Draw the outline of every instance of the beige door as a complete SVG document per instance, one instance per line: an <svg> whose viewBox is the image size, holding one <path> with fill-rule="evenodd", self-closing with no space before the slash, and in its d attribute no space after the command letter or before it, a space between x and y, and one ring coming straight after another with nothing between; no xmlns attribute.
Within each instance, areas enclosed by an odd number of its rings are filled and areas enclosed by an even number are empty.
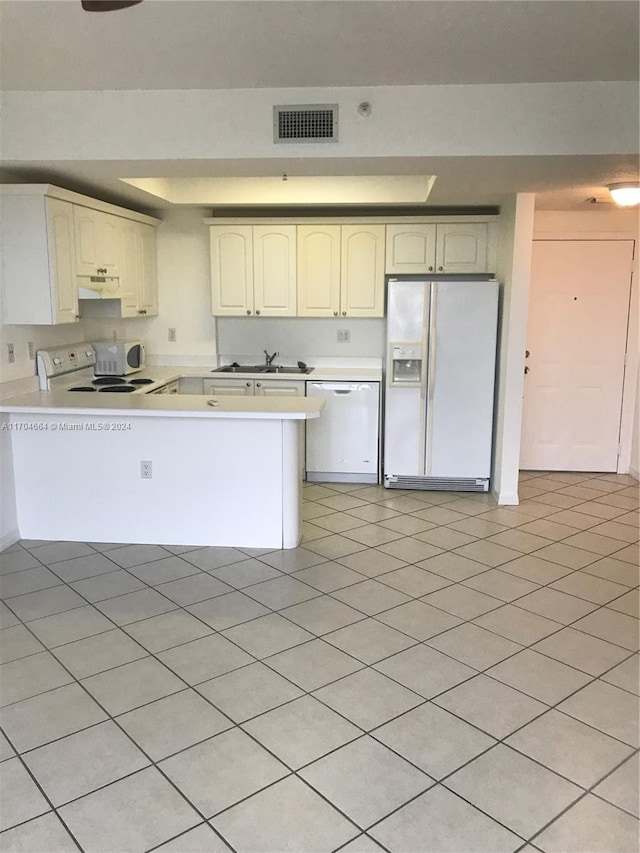
<svg viewBox="0 0 640 853"><path fill-rule="evenodd" d="M617 467L627 330L634 240L536 240L533 246L529 320L523 414L523 425L520 467L524 469L613 472Z"/></svg>

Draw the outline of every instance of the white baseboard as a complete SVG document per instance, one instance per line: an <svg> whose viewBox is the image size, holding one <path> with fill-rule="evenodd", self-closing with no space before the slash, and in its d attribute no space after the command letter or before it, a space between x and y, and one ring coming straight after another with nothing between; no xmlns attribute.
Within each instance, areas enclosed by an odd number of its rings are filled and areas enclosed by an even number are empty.
<svg viewBox="0 0 640 853"><path fill-rule="evenodd" d="M517 494L499 493L491 489L491 493L495 500L498 505L506 506L510 505L515 506L519 505L519 498Z"/></svg>
<svg viewBox="0 0 640 853"><path fill-rule="evenodd" d="M633 477L640 480L640 471L631 467L630 466L628 473Z"/></svg>
<svg viewBox="0 0 640 853"><path fill-rule="evenodd" d="M12 545L20 539L20 534L17 528L13 530L0 537L0 551L4 550Z"/></svg>

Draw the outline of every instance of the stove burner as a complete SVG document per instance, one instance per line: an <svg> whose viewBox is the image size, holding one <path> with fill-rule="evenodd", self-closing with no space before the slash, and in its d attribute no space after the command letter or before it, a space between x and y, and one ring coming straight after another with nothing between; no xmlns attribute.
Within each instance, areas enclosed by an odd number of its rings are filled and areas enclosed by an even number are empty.
<svg viewBox="0 0 640 853"><path fill-rule="evenodd" d="M87 386L79 386L68 389L69 391L78 392L96 392L97 389L93 387Z"/></svg>
<svg viewBox="0 0 640 853"><path fill-rule="evenodd" d="M130 393L136 390L135 386L130 385L126 384L127 385L117 385L104 387L97 389L102 393L109 392Z"/></svg>
<svg viewBox="0 0 640 853"><path fill-rule="evenodd" d="M97 386L106 385L113 386L126 383L126 380L120 377L107 376L94 379L92 384Z"/></svg>
<svg viewBox="0 0 640 853"><path fill-rule="evenodd" d="M156 380L149 378L137 378L129 380L129 383L133 385L142 385L153 384Z"/></svg>

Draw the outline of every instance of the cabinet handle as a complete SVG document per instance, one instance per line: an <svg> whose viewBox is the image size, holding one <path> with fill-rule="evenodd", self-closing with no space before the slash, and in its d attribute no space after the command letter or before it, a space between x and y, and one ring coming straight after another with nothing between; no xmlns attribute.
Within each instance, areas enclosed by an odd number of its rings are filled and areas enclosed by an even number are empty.
<svg viewBox="0 0 640 853"><path fill-rule="evenodd" d="M433 266L429 266L428 269L429 271L433 271L434 267Z"/></svg>
<svg viewBox="0 0 640 853"><path fill-rule="evenodd" d="M443 266L439 266L438 269L439 271L443 271Z"/></svg>
<svg viewBox="0 0 640 853"><path fill-rule="evenodd" d="M251 310L246 310L246 314L249 315L251 314Z"/></svg>
<svg viewBox="0 0 640 853"><path fill-rule="evenodd" d="M347 312L346 311L342 311L342 316L346 316Z"/></svg>
<svg viewBox="0 0 640 853"><path fill-rule="evenodd" d="M75 317L76 320L79 320L80 319L80 315L78 314L76 314Z"/></svg>
<svg viewBox="0 0 640 853"><path fill-rule="evenodd" d="M259 387L257 388L261 387L261 383L257 382L259 383L256 383L256 387Z"/></svg>
<svg viewBox="0 0 640 853"><path fill-rule="evenodd" d="M338 316L338 311L335 311L333 312L334 316Z"/></svg>
<svg viewBox="0 0 640 853"><path fill-rule="evenodd" d="M246 383L246 387L251 387L251 382L247 381Z"/></svg>
<svg viewBox="0 0 640 853"><path fill-rule="evenodd" d="M260 310L256 310L256 315L260 315Z"/></svg>

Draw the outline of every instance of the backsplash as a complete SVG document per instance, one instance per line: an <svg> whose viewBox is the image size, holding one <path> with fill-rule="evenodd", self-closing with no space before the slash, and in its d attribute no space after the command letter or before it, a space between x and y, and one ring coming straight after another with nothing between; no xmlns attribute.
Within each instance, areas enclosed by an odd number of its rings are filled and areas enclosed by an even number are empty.
<svg viewBox="0 0 640 853"><path fill-rule="evenodd" d="M217 325L218 348L221 359L226 360L240 356L247 357L252 356L260 363L264 358L264 351L279 353L278 362L285 363L321 358L349 359L356 358L382 358L384 351L384 319L373 319L339 320L319 318L262 318L218 318ZM338 332L347 334L349 341L338 343Z"/></svg>
<svg viewBox="0 0 640 853"><path fill-rule="evenodd" d="M33 343L34 354L38 349L48 348L87 340L82 323L53 326L24 326L0 326L0 382L4 383L36 376L36 365L35 358L29 358L28 347L29 342ZM15 361L8 364L7 355L7 348L9 344L13 344Z"/></svg>

